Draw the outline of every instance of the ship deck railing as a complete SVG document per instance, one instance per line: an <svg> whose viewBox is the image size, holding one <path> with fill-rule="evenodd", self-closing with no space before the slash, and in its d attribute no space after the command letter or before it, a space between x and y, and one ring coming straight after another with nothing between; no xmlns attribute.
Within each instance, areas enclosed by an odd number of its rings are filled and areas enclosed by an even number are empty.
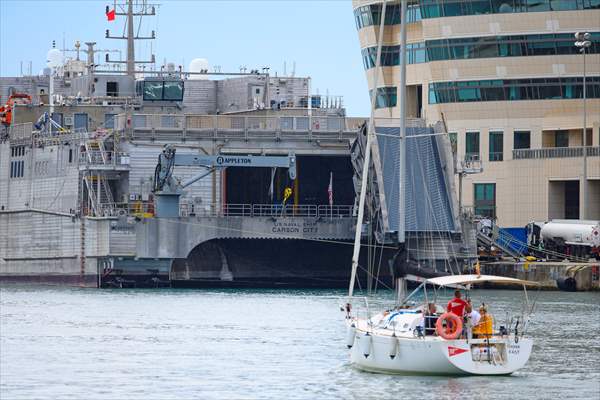
<svg viewBox="0 0 600 400"><path fill-rule="evenodd" d="M97 150L92 151L85 151L80 153L79 158L80 165L87 166L121 166L129 166L130 158L128 153L124 152L105 151Z"/></svg>
<svg viewBox="0 0 600 400"><path fill-rule="evenodd" d="M302 205L289 204L285 205L279 204L213 204L207 207L201 206L197 206L192 203L182 203L180 206L180 215L186 217L200 216L213 217L226 217L230 216L239 217L301 217L324 218L344 218L353 217L355 211L353 205Z"/></svg>
<svg viewBox="0 0 600 400"><path fill-rule="evenodd" d="M117 127L129 133L132 139L145 140L145 139L156 140L188 139L193 140L211 139L216 140L224 139L235 140L292 140L296 139L315 140L334 140L341 141L354 138L365 118L351 118L340 116L322 115L308 116L304 115L272 116L197 115L165 114L134 114L129 121L123 114L117 118Z"/></svg>
<svg viewBox="0 0 600 400"><path fill-rule="evenodd" d="M298 205L290 204L286 205L276 204L219 204L199 205L182 201L180 205L180 217L272 217L276 218L287 217L304 217L334 219L354 217L356 211L354 205ZM98 208L100 216L107 217L129 216L154 217L154 205L152 201L137 200L124 203L103 203Z"/></svg>

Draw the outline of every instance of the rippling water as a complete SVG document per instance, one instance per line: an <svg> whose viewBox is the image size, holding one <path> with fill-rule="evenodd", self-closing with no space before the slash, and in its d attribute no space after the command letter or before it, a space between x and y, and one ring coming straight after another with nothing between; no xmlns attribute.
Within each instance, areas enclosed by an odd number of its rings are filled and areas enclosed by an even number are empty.
<svg viewBox="0 0 600 400"><path fill-rule="evenodd" d="M9 287L0 289L0 398L155 399L186 398L219 399L243 398L294 399L437 399L441 398L546 399L600 399L600 293L541 292L537 304L537 313L529 331L537 338L532 357L526 368L508 377L459 377L389 376L361 372L350 367L344 343L345 329L339 306L341 291L163 290L159 291L66 289ZM492 310L518 307L516 291L474 291L475 302L485 296Z"/></svg>

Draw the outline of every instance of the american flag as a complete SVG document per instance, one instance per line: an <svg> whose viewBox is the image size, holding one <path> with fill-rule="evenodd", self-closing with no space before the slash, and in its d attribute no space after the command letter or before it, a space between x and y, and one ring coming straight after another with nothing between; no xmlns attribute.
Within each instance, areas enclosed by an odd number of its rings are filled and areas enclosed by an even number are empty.
<svg viewBox="0 0 600 400"><path fill-rule="evenodd" d="M333 174L334 173L330 172L330 179L328 189L328 193L329 205L332 206L333 204Z"/></svg>

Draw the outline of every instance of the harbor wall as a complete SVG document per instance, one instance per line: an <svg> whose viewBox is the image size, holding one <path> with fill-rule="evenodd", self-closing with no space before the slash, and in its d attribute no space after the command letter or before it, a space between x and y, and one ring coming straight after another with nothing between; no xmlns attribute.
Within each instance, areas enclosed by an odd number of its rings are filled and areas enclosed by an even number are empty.
<svg viewBox="0 0 600 400"><path fill-rule="evenodd" d="M543 290L558 290L557 279L574 278L577 291L600 291L600 262L584 263L554 262L523 262L499 262L482 265L481 270L483 274L504 276L531 281L538 282Z"/></svg>

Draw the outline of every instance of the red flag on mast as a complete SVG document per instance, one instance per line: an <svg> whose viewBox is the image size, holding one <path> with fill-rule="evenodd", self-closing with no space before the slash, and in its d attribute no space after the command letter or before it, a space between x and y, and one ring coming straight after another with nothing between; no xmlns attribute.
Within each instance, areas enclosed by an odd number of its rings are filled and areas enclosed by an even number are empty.
<svg viewBox="0 0 600 400"><path fill-rule="evenodd" d="M109 10L108 5L106 9L106 14L108 21L114 21L115 19L115 9Z"/></svg>

